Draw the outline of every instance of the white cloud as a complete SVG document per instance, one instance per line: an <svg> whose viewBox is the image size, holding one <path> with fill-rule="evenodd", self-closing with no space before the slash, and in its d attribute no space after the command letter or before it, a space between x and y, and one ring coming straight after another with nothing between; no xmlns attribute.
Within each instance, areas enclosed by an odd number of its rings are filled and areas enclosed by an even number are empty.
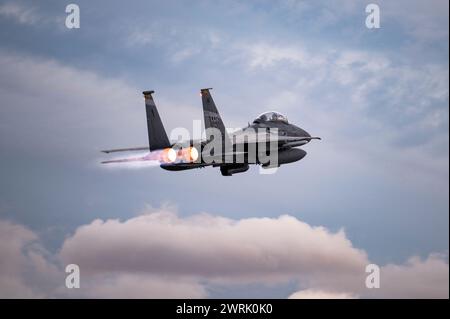
<svg viewBox="0 0 450 319"><path fill-rule="evenodd" d="M91 71L66 65L50 59L41 59L27 56L15 55L0 51L0 92L2 96L2 107L0 111L0 135L10 137L0 141L13 149L20 147L31 151L48 152L57 155L62 153L77 156L83 155L87 152L97 154L100 149L127 146L144 146L148 143L145 116L144 102L141 94L142 89L133 86L119 78L107 78ZM179 126L189 127L192 118L201 118L201 109L188 105L177 104L160 96L157 91L155 98L163 122L169 134L171 128Z"/></svg>
<svg viewBox="0 0 450 319"><path fill-rule="evenodd" d="M269 74L274 83L272 92L264 103L286 113L292 123L308 123L308 127L315 128L313 133L322 136L326 142L328 150L335 148L336 154L319 154L318 158L331 158L336 159L343 156L348 163L356 159L361 160L366 166L365 170L378 170L381 164L380 159L391 162L380 171L395 176L408 176L417 186L426 180L433 184L448 184L448 112L449 82L448 67L431 61L425 64L417 65L395 62L395 58L386 53L352 49L334 50L319 50L313 51L306 46L281 43L259 43L240 46L239 60L251 71L263 77Z"/></svg>
<svg viewBox="0 0 450 319"><path fill-rule="evenodd" d="M57 268L46 260L45 252L39 244L38 237L36 234L27 228L7 221L0 220L0 298L38 298L46 296L48 287L53 284L57 273Z"/></svg>
<svg viewBox="0 0 450 319"><path fill-rule="evenodd" d="M45 297L132 298L207 298L209 285L228 287L240 286L251 283L269 285L296 281L301 289L291 294L289 298L350 298L363 297L426 298L448 298L448 278L449 268L446 256L434 254L423 260L414 256L404 265L389 264L381 267L381 289L365 289L365 266L370 263L365 251L354 248L343 231L334 233L322 227L313 227L291 216L281 216L277 218L251 218L236 220L204 214L181 218L167 207L123 221L113 220L96 220L80 227L66 239L58 255L59 263L39 246L39 236L24 227L7 222L0 222L0 253L2 257L0 264L0 296L32 298ZM64 286L65 274L60 265L74 263L80 266L81 288L68 290Z"/></svg>
<svg viewBox="0 0 450 319"><path fill-rule="evenodd" d="M353 16L358 13L358 10L362 10L365 8L358 1L350 0L342 0L338 2L330 1L320 1L310 2L299 0L286 0L281 2L281 7L286 9L294 16L290 19L298 19L300 22L311 18L312 14L314 17L313 21L307 21L310 23L310 27L314 30L321 30L330 27L339 27L339 23L346 19Z"/></svg>
<svg viewBox="0 0 450 319"><path fill-rule="evenodd" d="M55 30L58 31L63 31L67 30L65 23L66 14L63 9L60 15L52 15L45 12L38 6L35 5L35 3L27 2L14 2L11 1L0 4L0 17L24 26L36 27L44 25L45 26L51 26L56 27Z"/></svg>
<svg viewBox="0 0 450 319"><path fill-rule="evenodd" d="M448 262L441 256L430 256L427 260L395 266L399 269L397 274L392 271L392 265L382 266L382 282L389 281L393 284L382 284L382 288L373 293L365 288L365 266L370 263L365 252L353 247L343 231L334 233L322 227L313 227L291 216L281 216L277 218L251 218L236 220L205 214L182 218L170 210L165 209L136 217L122 222L118 220L96 221L78 228L76 232L64 242L60 255L64 263L77 263L85 273L94 278L100 276L113 276L117 274L143 274L178 280L182 278L208 286L208 282L228 286L235 284L250 283L274 284L295 280L304 289L290 297L302 297L306 298L325 297L349 298L358 296L437 297L448 297ZM428 275L435 272L434 276Z"/></svg>
<svg viewBox="0 0 450 319"><path fill-rule="evenodd" d="M383 297L390 298L440 298L444 297L448 298L449 294L449 268L447 256L436 254L432 254L424 260L418 257L412 257L406 263L401 265L389 264L385 266L381 269L381 285L386 292Z"/></svg>
<svg viewBox="0 0 450 319"><path fill-rule="evenodd" d="M130 127L129 132L133 132L133 115L142 114L142 109L129 106L143 104L139 97L139 91L132 89L120 80L107 80L92 72L78 69L61 64L53 60L45 60L0 52L0 91L4 99L4 106L0 111L2 117L0 130L14 140L16 144L32 149L38 147L42 150L58 153L63 148L68 151L67 145L83 147L86 140L96 143L93 137L102 136L105 130L120 142L121 134L114 133L113 127L121 125ZM97 140L97 144L100 150L100 140ZM127 109L119 115L118 111ZM91 134L94 128L97 134ZM114 118L115 124L109 120ZM103 116L108 112L108 117Z"/></svg>
<svg viewBox="0 0 450 319"><path fill-rule="evenodd" d="M192 47L185 47L177 51L173 54L171 58L172 62L176 63L180 63L196 54L199 54L201 51L201 49Z"/></svg>
<svg viewBox="0 0 450 319"><path fill-rule="evenodd" d="M145 46L150 44L154 41L155 37L154 33L150 30L140 29L141 28L136 28L131 31L130 32L127 37L127 44L131 47L138 46L140 47Z"/></svg>
<svg viewBox="0 0 450 319"><path fill-rule="evenodd" d="M289 299L357 299L356 295L348 294L350 293L332 292L324 291L320 290L308 289L309 290L304 290L298 291L289 296Z"/></svg>
<svg viewBox="0 0 450 319"><path fill-rule="evenodd" d="M290 216L282 216L276 219L264 218L241 219L237 221L205 214L182 219L169 210L156 213L143 215L123 222L116 220L101 221L97 220L88 225L78 228L74 235L66 240L61 250L61 256L66 263L75 263L93 273L133 271L191 276L206 276L213 279L248 281L268 281L286 280L294 276L307 276L319 281L325 278L330 271L338 271L345 277L359 271L359 267L367 261L365 253L353 247L343 231L332 233L321 227L312 227ZM89 249L84 248L90 242Z"/></svg>
<svg viewBox="0 0 450 319"><path fill-rule="evenodd" d="M22 4L13 2L8 2L0 5L0 16L11 18L21 24L30 25L34 25L43 19L41 15L37 13L36 9L30 5L26 6Z"/></svg>
<svg viewBox="0 0 450 319"><path fill-rule="evenodd" d="M237 44L237 50L242 52L247 59L250 68L263 68L263 69L274 66L279 63L286 63L305 68L313 68L322 65L326 62L323 56L312 55L308 53L302 48L299 46L284 46L270 45L260 41L259 43L242 45Z"/></svg>

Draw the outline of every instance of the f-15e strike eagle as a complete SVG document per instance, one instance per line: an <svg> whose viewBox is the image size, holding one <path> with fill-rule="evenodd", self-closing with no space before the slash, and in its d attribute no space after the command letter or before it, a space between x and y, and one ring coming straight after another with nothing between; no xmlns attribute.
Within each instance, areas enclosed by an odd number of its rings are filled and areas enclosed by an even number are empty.
<svg viewBox="0 0 450 319"><path fill-rule="evenodd" d="M101 163L114 163L157 160L161 168L172 171L177 171L204 167L208 166L219 167L223 177L247 171L250 164L257 164L265 168L271 168L301 160L307 154L303 149L297 148L308 143L314 139L321 139L317 137L313 137L304 130L288 122L287 118L278 112L266 112L262 114L246 127L232 133L227 132L210 92L211 88L201 89L206 138L197 140L179 141L175 143L170 142L161 120L152 95L155 91L144 91L149 143L149 147L140 147L104 150L104 153L124 152L149 150L148 155L136 158L109 160Z"/></svg>

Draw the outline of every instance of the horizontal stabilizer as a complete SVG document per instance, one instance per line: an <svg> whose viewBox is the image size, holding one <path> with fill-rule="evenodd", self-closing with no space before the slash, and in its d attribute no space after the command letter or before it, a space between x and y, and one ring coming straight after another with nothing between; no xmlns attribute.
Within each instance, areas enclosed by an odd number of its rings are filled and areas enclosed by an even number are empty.
<svg viewBox="0 0 450 319"><path fill-rule="evenodd" d="M112 160L102 161L101 164L119 163L140 162L148 162L149 160L145 157L136 157L134 158L130 158L116 159Z"/></svg>

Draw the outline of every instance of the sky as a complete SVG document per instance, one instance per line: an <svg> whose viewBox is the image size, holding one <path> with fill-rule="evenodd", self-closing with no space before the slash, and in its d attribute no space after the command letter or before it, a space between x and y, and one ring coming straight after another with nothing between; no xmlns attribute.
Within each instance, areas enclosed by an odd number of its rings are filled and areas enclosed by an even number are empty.
<svg viewBox="0 0 450 319"><path fill-rule="evenodd" d="M80 9L80 29L67 29L66 1L0 1L0 297L62 297L227 298L231 297L292 298L330 297L347 298L448 298L449 188L449 86L448 1L376 1L380 9L380 29L369 29L365 26L367 1L309 1L291 0L269 1L75 1ZM155 90L154 98L167 133L180 126L192 131L193 121L203 119L199 89L213 86L212 94L227 128L242 128L264 111L275 110L287 115L289 121L322 138L303 147L309 154L299 162L282 166L275 174L261 175L257 166L242 174L222 178L219 169L209 168L170 173L155 167L135 168L100 165L100 161L111 158L100 153L101 149L141 146L148 144L142 90ZM75 263L81 268L81 289L66 289L64 265ZM372 263L381 267L381 288L365 288L365 266Z"/></svg>

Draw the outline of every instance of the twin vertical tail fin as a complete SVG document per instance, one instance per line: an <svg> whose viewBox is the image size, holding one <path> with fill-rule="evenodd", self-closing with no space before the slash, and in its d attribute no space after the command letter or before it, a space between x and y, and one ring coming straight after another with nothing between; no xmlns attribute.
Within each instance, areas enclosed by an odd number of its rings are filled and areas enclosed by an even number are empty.
<svg viewBox="0 0 450 319"><path fill-rule="evenodd" d="M155 91L144 91L143 93L145 100L149 145L150 151L158 150L171 147L171 145L164 128L154 101L152 95ZM201 90L202 99L204 116L205 128L207 131L210 127L216 129L221 133L223 145L230 145L230 141L226 129L211 95L209 91L211 88Z"/></svg>
<svg viewBox="0 0 450 319"><path fill-rule="evenodd" d="M229 137L226 131L226 129L222 120L212 97L209 90L213 88L206 88L201 90L202 102L203 106L204 120L205 129L214 128L220 131L222 138L223 145L229 145Z"/></svg>
<svg viewBox="0 0 450 319"><path fill-rule="evenodd" d="M148 134L150 151L158 150L170 147L171 145L168 138L157 109L154 101L152 95L155 91L144 91L143 94L145 98Z"/></svg>

